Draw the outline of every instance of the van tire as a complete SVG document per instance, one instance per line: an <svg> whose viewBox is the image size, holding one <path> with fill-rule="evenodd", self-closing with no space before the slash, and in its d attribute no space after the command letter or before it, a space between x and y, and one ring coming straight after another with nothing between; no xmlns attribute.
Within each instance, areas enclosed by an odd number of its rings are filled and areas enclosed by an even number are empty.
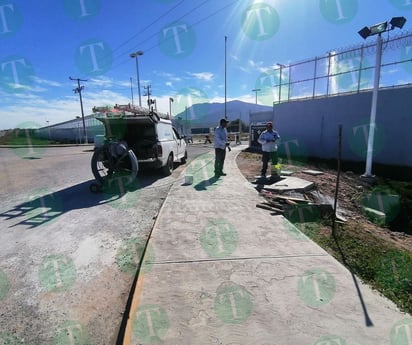
<svg viewBox="0 0 412 345"><path fill-rule="evenodd" d="M168 157L166 165L162 167L162 171L164 176L168 176L172 174L174 166L173 158L173 154L170 154Z"/></svg>

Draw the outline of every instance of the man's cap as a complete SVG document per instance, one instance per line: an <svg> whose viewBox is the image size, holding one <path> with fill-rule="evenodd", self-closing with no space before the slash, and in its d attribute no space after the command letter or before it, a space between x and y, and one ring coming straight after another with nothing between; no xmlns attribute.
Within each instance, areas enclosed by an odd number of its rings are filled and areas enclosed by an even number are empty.
<svg viewBox="0 0 412 345"><path fill-rule="evenodd" d="M223 118L221 120L220 118L220 123L229 123L229 121L227 119Z"/></svg>
<svg viewBox="0 0 412 345"><path fill-rule="evenodd" d="M273 123L269 121L270 122L266 122L266 126L270 125L271 127L273 124Z"/></svg>

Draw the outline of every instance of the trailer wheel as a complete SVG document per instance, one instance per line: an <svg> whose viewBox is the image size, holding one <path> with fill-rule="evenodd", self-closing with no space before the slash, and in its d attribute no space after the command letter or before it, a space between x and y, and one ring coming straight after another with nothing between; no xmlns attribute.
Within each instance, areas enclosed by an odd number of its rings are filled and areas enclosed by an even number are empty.
<svg viewBox="0 0 412 345"><path fill-rule="evenodd" d="M92 172L98 184L103 185L107 179L116 175L121 175L123 179L126 178L125 180L127 184L134 182L138 172L138 161L133 151L128 149L126 146L120 143L109 143L97 149L92 156L91 165Z"/></svg>

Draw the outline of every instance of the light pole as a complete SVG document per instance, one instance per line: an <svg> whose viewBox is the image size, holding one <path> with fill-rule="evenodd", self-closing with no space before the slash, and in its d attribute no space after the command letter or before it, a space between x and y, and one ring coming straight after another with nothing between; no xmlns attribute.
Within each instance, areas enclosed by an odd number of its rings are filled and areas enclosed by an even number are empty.
<svg viewBox="0 0 412 345"><path fill-rule="evenodd" d="M275 64L280 67L279 70L279 90L278 103L282 102L281 101L281 97L282 81L282 69L287 66L284 65L279 63Z"/></svg>
<svg viewBox="0 0 412 345"><path fill-rule="evenodd" d="M46 121L48 129L48 139L50 142L51 137L49 123L51 121L47 120Z"/></svg>
<svg viewBox="0 0 412 345"><path fill-rule="evenodd" d="M131 58L135 58L136 64L137 81L138 85L138 89L139 103L140 108L141 106L141 99L140 82L139 71L138 60L138 56L139 56L143 55L143 51L136 51L135 53L131 53L130 56Z"/></svg>
<svg viewBox="0 0 412 345"><path fill-rule="evenodd" d="M257 104L257 95L258 91L261 91L261 89L253 89L252 92L255 92L255 104Z"/></svg>
<svg viewBox="0 0 412 345"><path fill-rule="evenodd" d="M172 104L174 101L175 100L171 97L169 97L169 110L170 118L172 118Z"/></svg>
<svg viewBox="0 0 412 345"><path fill-rule="evenodd" d="M132 77L130 77L130 84L131 92L132 106L134 105L133 89Z"/></svg>
<svg viewBox="0 0 412 345"><path fill-rule="evenodd" d="M372 171L372 161L375 129L376 125L375 121L376 117L378 95L380 76L382 49L382 39L381 34L397 27L401 29L407 20L403 17L393 17L390 22L391 25L389 29L387 21L373 25L369 27L365 27L358 32L361 37L365 39L370 36L374 35L378 35L377 41L374 80L371 109L367 148L367 152L365 172L362 176L362 178L369 179L373 179Z"/></svg>
<svg viewBox="0 0 412 345"><path fill-rule="evenodd" d="M225 95L224 110L224 118L227 119L227 36L225 36L225 41L224 60L224 77L225 83L224 81L225 87L224 86L225 91Z"/></svg>

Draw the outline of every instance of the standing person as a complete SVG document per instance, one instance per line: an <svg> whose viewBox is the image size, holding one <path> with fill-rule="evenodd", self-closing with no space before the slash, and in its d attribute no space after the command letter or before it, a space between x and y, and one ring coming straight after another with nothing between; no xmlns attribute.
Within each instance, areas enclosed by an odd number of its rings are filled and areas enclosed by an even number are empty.
<svg viewBox="0 0 412 345"><path fill-rule="evenodd" d="M226 147L228 146L227 137L227 130L226 128L229 121L224 118L222 118L219 123L219 126L215 128L214 136L215 158L214 172L216 177L224 176L228 175L223 172L224 161L226 154Z"/></svg>
<svg viewBox="0 0 412 345"><path fill-rule="evenodd" d="M266 129L261 134L258 139L258 143L262 145L262 163L261 176L266 177L267 170L269 161L270 160L272 165L276 165L278 163L277 148L278 150L277 142L280 138L278 132L273 130L273 126L272 122L266 122Z"/></svg>

